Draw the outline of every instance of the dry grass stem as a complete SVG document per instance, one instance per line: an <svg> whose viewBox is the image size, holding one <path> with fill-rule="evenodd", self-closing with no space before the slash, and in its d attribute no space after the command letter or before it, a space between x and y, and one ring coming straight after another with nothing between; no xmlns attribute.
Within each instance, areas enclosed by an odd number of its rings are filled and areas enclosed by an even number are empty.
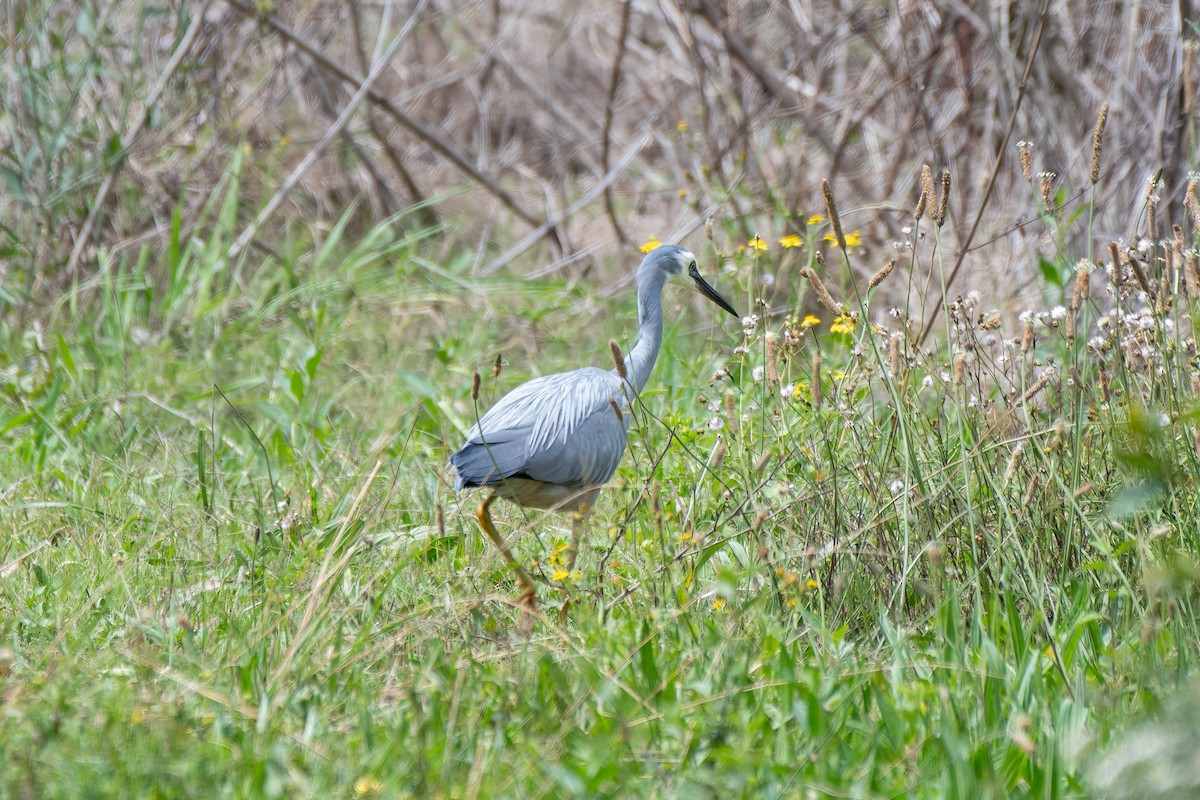
<svg viewBox="0 0 1200 800"><path fill-rule="evenodd" d="M1031 505L1033 501L1040 484L1040 480L1038 475L1034 474L1031 479L1026 492L1023 498L1023 504L1027 507Z"/></svg>
<svg viewBox="0 0 1200 800"><path fill-rule="evenodd" d="M491 377L494 379L500 376L502 369L502 354L498 352L495 356L491 373Z"/></svg>
<svg viewBox="0 0 1200 800"><path fill-rule="evenodd" d="M1198 196L1198 185L1200 185L1200 178L1193 176L1188 182L1184 200L1193 228L1193 233L1200 233L1200 196Z"/></svg>
<svg viewBox="0 0 1200 800"><path fill-rule="evenodd" d="M1109 246L1109 250L1112 267L1112 281L1115 288L1120 289L1124 284L1124 280L1122 256L1118 244L1114 241L1110 241Z"/></svg>
<svg viewBox="0 0 1200 800"><path fill-rule="evenodd" d="M1070 307L1072 311L1077 311L1082 307L1083 301L1089 294L1089 288L1091 270L1091 266L1085 259L1081 259L1077 264L1071 299Z"/></svg>
<svg viewBox="0 0 1200 800"><path fill-rule="evenodd" d="M738 429L738 421L735 404L736 400L735 395L732 391L727 391L724 396L724 408L725 414L730 430L735 431Z"/></svg>
<svg viewBox="0 0 1200 800"><path fill-rule="evenodd" d="M1196 300L1200 299L1200 266L1197 251L1193 249L1185 252L1183 261L1184 269L1185 288L1188 298L1192 300Z"/></svg>
<svg viewBox="0 0 1200 800"><path fill-rule="evenodd" d="M481 378L480 373L476 370L473 374L471 393L471 397L472 401L478 401L481 382Z"/></svg>
<svg viewBox="0 0 1200 800"><path fill-rule="evenodd" d="M902 354L902 337L898 334L894 334L889 341L889 369L892 377L897 377L900 375L903 363Z"/></svg>
<svg viewBox="0 0 1200 800"><path fill-rule="evenodd" d="M1044 207L1048 209L1052 209L1054 205L1052 197L1053 181L1057 177L1057 173L1050 171L1044 171L1039 174L1039 189L1040 197Z"/></svg>

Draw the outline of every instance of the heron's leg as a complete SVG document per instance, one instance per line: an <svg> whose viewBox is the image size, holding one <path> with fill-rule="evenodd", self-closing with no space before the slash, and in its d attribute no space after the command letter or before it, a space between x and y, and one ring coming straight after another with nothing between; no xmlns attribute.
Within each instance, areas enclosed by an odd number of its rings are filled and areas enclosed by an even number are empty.
<svg viewBox="0 0 1200 800"><path fill-rule="evenodd" d="M497 499L497 495L493 494L478 506L476 513L478 523L485 533L500 550L504 557L517 574L519 582L523 587L519 601L532 607L536 605L536 594L533 581L525 569L515 558L496 529L490 515L490 505Z"/></svg>

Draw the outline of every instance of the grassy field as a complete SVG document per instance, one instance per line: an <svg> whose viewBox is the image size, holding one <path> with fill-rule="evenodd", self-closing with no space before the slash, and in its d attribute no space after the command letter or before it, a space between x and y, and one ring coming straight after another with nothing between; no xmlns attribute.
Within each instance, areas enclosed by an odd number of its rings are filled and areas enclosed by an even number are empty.
<svg viewBox="0 0 1200 800"><path fill-rule="evenodd" d="M693 298L670 295L665 353L637 410L628 457L581 534L576 572L564 569L573 520L498 504L497 522L544 584L533 626L514 602L516 581L473 523L474 496L454 496L446 460L477 413L527 376L608 361L607 340L628 341L635 314L631 288L605 296L591 280L474 278L470 255L436 263L427 256L436 230L400 236L389 224L356 238L336 227L314 241L295 234L291 249L223 262L235 229L236 181L213 199L190 240L176 232L165 254L116 258L66 290L53 308L4 314L0 363L0 795L7 797L972 797L1193 796L1200 788L1195 766L1199 472L1191 242L1154 241L1114 269L1105 240L1083 264L1065 245L1040 262L1044 304L1012 326L977 295L951 297L924 350L918 324L844 277L858 250L823 241L829 220L796 219L757 246L722 232L688 241L714 284L751 318L715 321ZM887 283L937 287L946 271L936 226L927 218L915 226ZM808 300L767 314L766 286L811 299L806 264L847 307L838 316ZM1039 223L1091 236L1087 195ZM479 411L470 398L473 371L484 374Z"/></svg>

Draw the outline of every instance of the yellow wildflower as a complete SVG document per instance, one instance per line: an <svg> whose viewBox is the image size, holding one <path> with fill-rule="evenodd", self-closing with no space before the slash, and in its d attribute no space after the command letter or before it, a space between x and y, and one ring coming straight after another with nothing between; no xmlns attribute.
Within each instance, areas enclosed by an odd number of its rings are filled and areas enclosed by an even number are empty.
<svg viewBox="0 0 1200 800"><path fill-rule="evenodd" d="M793 234L789 234L779 239L779 244L785 249L803 246L803 241L800 236Z"/></svg>
<svg viewBox="0 0 1200 800"><path fill-rule="evenodd" d="M365 776L360 778L355 782L354 789L354 793L356 797L378 797L382 795L383 791L383 785L381 781L373 777Z"/></svg>
<svg viewBox="0 0 1200 800"><path fill-rule="evenodd" d="M570 577L569 571L564 568L559 567L552 575L551 579L555 581L560 581Z"/></svg>
<svg viewBox="0 0 1200 800"><path fill-rule="evenodd" d="M676 129L681 133L685 132L688 128L688 124L686 120L681 119L677 122Z"/></svg>
<svg viewBox="0 0 1200 800"><path fill-rule="evenodd" d="M852 333L854 329L854 320L845 316L837 316L831 324L830 333Z"/></svg>
<svg viewBox="0 0 1200 800"><path fill-rule="evenodd" d="M814 214L807 219L806 224L809 225L815 225L825 221L826 218L820 214Z"/></svg>
<svg viewBox="0 0 1200 800"><path fill-rule="evenodd" d="M726 604L726 600L719 597L713 600L712 605L713 610L720 610L724 608Z"/></svg>
<svg viewBox="0 0 1200 800"><path fill-rule="evenodd" d="M848 249L861 245L861 231L855 231L844 235L846 248ZM828 233L823 237L826 242L836 243L836 238L833 233Z"/></svg>
<svg viewBox="0 0 1200 800"><path fill-rule="evenodd" d="M793 389L792 396L798 398L805 396L808 391L808 387L802 382L797 382Z"/></svg>
<svg viewBox="0 0 1200 800"><path fill-rule="evenodd" d="M640 251L644 253L649 253L663 244L658 240L656 236L652 235L646 243L641 246Z"/></svg>
<svg viewBox="0 0 1200 800"><path fill-rule="evenodd" d="M819 583L814 579L809 578L804 585L806 590L811 590L819 588Z"/></svg>
<svg viewBox="0 0 1200 800"><path fill-rule="evenodd" d="M821 321L819 318L811 314L807 314L800 325L801 329L807 329L819 325Z"/></svg>
<svg viewBox="0 0 1200 800"><path fill-rule="evenodd" d="M760 236L756 235L747 243L747 247L752 250L765 251L770 248Z"/></svg>

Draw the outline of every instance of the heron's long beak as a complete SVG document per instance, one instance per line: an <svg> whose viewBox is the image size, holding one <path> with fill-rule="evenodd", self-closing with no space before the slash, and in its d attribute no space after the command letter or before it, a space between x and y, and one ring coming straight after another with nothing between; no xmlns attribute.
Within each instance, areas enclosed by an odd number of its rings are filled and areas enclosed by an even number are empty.
<svg viewBox="0 0 1200 800"><path fill-rule="evenodd" d="M740 317L733 307L714 289L706 282L700 274L697 268L693 267L689 270L689 276L694 280L697 290L721 308L736 317Z"/></svg>

